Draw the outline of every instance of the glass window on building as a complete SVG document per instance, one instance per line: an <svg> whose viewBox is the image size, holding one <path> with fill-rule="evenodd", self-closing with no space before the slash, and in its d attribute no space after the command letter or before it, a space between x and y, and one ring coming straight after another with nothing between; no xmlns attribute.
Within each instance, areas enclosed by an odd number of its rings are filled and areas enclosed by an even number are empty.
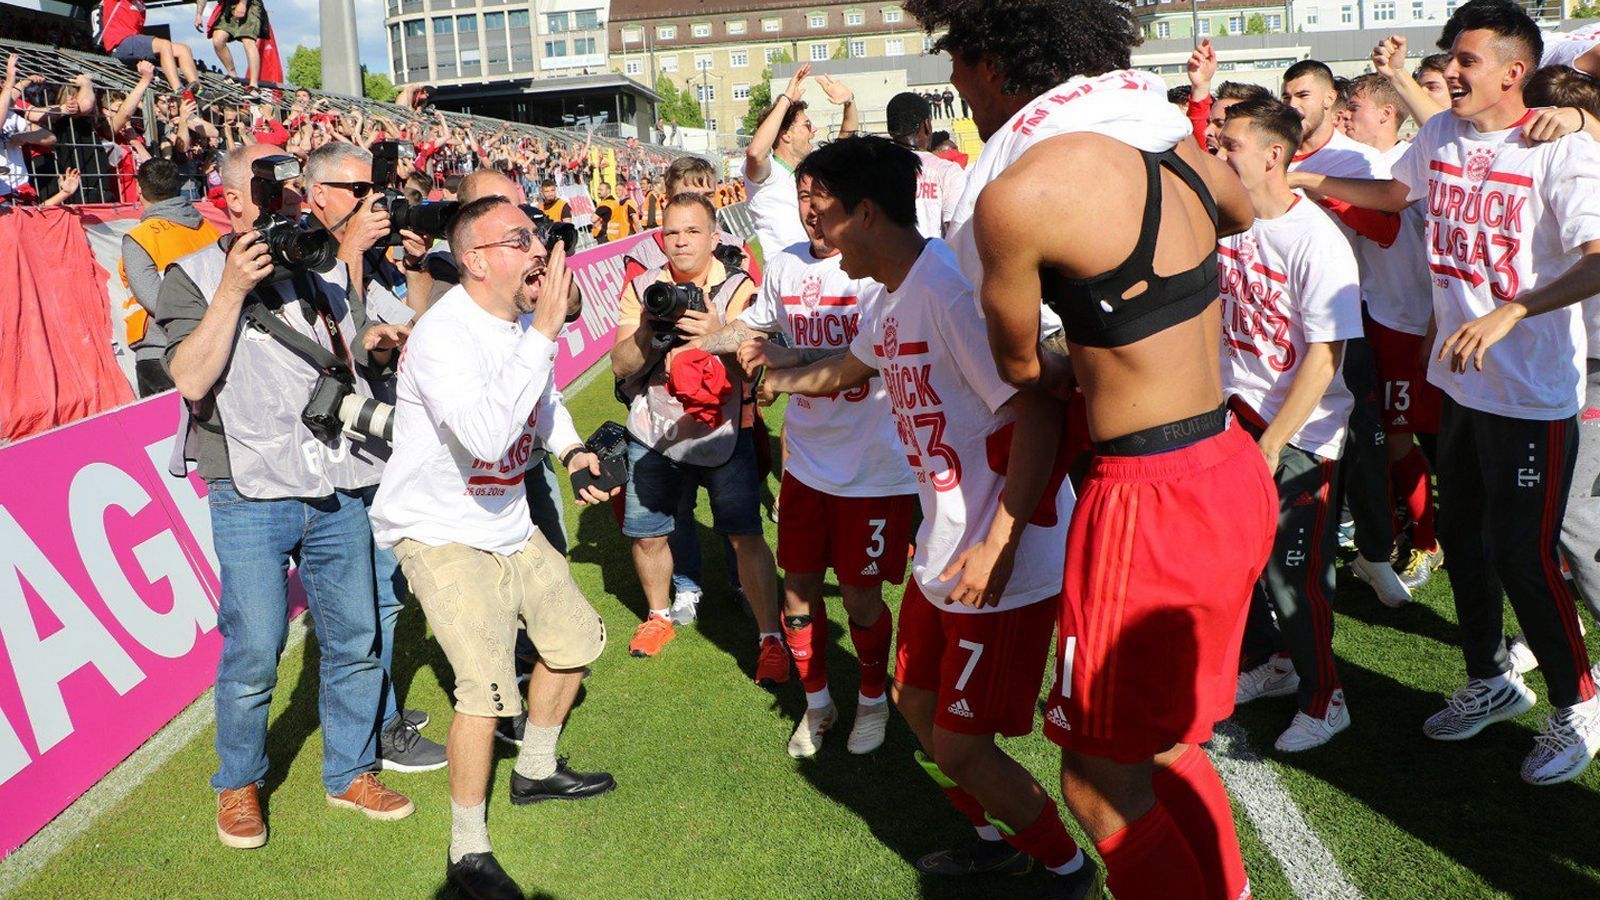
<svg viewBox="0 0 1600 900"><path fill-rule="evenodd" d="M1283 20L1281 14L1269 13L1264 16L1266 26L1269 31L1277 32L1283 30Z"/></svg>
<svg viewBox="0 0 1600 900"><path fill-rule="evenodd" d="M658 58L658 64L661 72L668 73L676 73L678 70L678 58L676 54L664 56Z"/></svg>
<svg viewBox="0 0 1600 900"><path fill-rule="evenodd" d="M591 9L587 10L579 10L574 13L574 27L579 30L592 29L599 27L599 16L600 10L596 9Z"/></svg>
<svg viewBox="0 0 1600 900"><path fill-rule="evenodd" d="M1380 0L1372 5L1372 19L1376 22L1391 22L1395 20L1396 16L1396 6L1394 0Z"/></svg>
<svg viewBox="0 0 1600 900"><path fill-rule="evenodd" d="M544 42L544 56L548 58L568 56L568 46L566 40L548 40Z"/></svg>
<svg viewBox="0 0 1600 900"><path fill-rule="evenodd" d="M435 35L448 35L452 33L453 29L453 19L449 17L438 17L433 19L433 30Z"/></svg>
<svg viewBox="0 0 1600 900"><path fill-rule="evenodd" d="M904 55L904 41L900 38L893 38L885 40L885 56L897 56Z"/></svg>
<svg viewBox="0 0 1600 900"><path fill-rule="evenodd" d="M781 19L777 18L767 18L762 20L762 29L763 33L779 33L781 30Z"/></svg>
<svg viewBox="0 0 1600 900"><path fill-rule="evenodd" d="M569 24L569 14L564 12L546 14L546 33L553 34L563 33L568 30Z"/></svg>
<svg viewBox="0 0 1600 900"><path fill-rule="evenodd" d="M738 51L730 51L729 56L729 63L730 67L739 68L745 67L749 65L748 51L740 50Z"/></svg>
<svg viewBox="0 0 1600 900"><path fill-rule="evenodd" d="M656 37L661 40L672 40L676 39L676 25L663 25L656 28Z"/></svg>
<svg viewBox="0 0 1600 900"><path fill-rule="evenodd" d="M714 102L716 99L716 85L709 83L696 83L695 88L696 98L697 102Z"/></svg>
<svg viewBox="0 0 1600 900"><path fill-rule="evenodd" d="M827 17L826 13L818 12L808 14L808 27L813 29L824 28L827 24Z"/></svg>
<svg viewBox="0 0 1600 900"><path fill-rule="evenodd" d="M706 125L707 129L714 132L718 130L718 120L714 117L706 119Z"/></svg>
<svg viewBox="0 0 1600 900"><path fill-rule="evenodd" d="M1234 15L1227 18L1227 33L1230 35L1238 35L1244 32L1246 23L1244 15Z"/></svg>
<svg viewBox="0 0 1600 900"><path fill-rule="evenodd" d="M477 20L476 16L470 15L456 17L456 31L459 33L476 33L477 29Z"/></svg>
<svg viewBox="0 0 1600 900"><path fill-rule="evenodd" d="M578 56L591 56L596 54L596 39L592 37L578 38L573 40L573 55Z"/></svg>
<svg viewBox="0 0 1600 900"><path fill-rule="evenodd" d="M747 33L747 20L739 19L741 20L731 20L726 22L725 27L726 33L730 35L742 35Z"/></svg>
<svg viewBox="0 0 1600 900"><path fill-rule="evenodd" d="M1161 39L1169 38L1171 34L1170 22L1160 21L1155 24L1154 31L1154 38Z"/></svg>
<svg viewBox="0 0 1600 900"><path fill-rule="evenodd" d="M695 71L707 71L713 68L713 55L710 53L699 53L695 55Z"/></svg>
<svg viewBox="0 0 1600 900"><path fill-rule="evenodd" d="M642 74L643 68L643 64L641 60L633 59L625 60L624 69L625 74L629 76L638 76Z"/></svg>
<svg viewBox="0 0 1600 900"><path fill-rule="evenodd" d="M782 47L767 47L764 53L766 63L771 64L777 61L785 52Z"/></svg>
<svg viewBox="0 0 1600 900"><path fill-rule="evenodd" d="M526 10L513 10L508 13L508 22L511 29L528 29L530 26L530 13Z"/></svg>
<svg viewBox="0 0 1600 900"><path fill-rule="evenodd" d="M1303 23L1306 25L1316 25L1318 22L1318 11L1313 7L1306 12L1303 19Z"/></svg>
<svg viewBox="0 0 1600 900"><path fill-rule="evenodd" d="M866 55L866 42L863 40L850 40L848 46L848 54L850 58L864 58Z"/></svg>
<svg viewBox="0 0 1600 900"><path fill-rule="evenodd" d="M865 16L863 10L847 10L844 14L845 26L859 26L863 24Z"/></svg>
<svg viewBox="0 0 1600 900"><path fill-rule="evenodd" d="M1413 20L1422 20L1425 16L1425 3L1421 0L1414 0L1411 6L1411 15Z"/></svg>
<svg viewBox="0 0 1600 900"><path fill-rule="evenodd" d="M644 37L644 33L642 29L623 29L620 33L620 38L624 46L632 44L643 44Z"/></svg>
<svg viewBox="0 0 1600 900"><path fill-rule="evenodd" d="M922 50L923 54L931 54L936 40L935 36L929 35L922 36Z"/></svg>
<svg viewBox="0 0 1600 900"><path fill-rule="evenodd" d="M484 14L484 27L486 31L500 31L505 29L505 12L488 12Z"/></svg>
<svg viewBox="0 0 1600 900"><path fill-rule="evenodd" d="M1202 36L1209 36L1211 33L1211 20L1208 18L1201 18L1198 20L1199 26L1199 34Z"/></svg>
<svg viewBox="0 0 1600 900"><path fill-rule="evenodd" d="M902 11L897 8L885 8L882 12L883 21L887 24L895 24L902 21Z"/></svg>
<svg viewBox="0 0 1600 900"><path fill-rule="evenodd" d="M404 23L404 33L408 39L424 39L426 31L426 20L413 20Z"/></svg>
<svg viewBox="0 0 1600 900"><path fill-rule="evenodd" d="M392 17L399 15L400 5L399 0L388 0L387 7L388 15Z"/></svg>
<svg viewBox="0 0 1600 900"><path fill-rule="evenodd" d="M1354 19L1353 12L1353 8L1349 6L1341 6L1340 20L1341 24L1352 24Z"/></svg>
<svg viewBox="0 0 1600 900"><path fill-rule="evenodd" d="M743 83L735 83L732 87L732 100L748 100L750 96L750 85Z"/></svg>
<svg viewBox="0 0 1600 900"><path fill-rule="evenodd" d="M827 61L831 56L831 52L830 48L827 44L819 43L814 43L810 45L809 54L810 61Z"/></svg>
<svg viewBox="0 0 1600 900"><path fill-rule="evenodd" d="M694 38L703 38L710 37L712 33L712 26L708 23L694 23L691 27L691 33Z"/></svg>

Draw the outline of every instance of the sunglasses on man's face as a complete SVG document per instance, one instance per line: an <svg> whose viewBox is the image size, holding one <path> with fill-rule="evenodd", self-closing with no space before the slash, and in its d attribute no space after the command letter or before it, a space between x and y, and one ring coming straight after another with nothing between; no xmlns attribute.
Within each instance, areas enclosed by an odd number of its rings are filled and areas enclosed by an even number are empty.
<svg viewBox="0 0 1600 900"><path fill-rule="evenodd" d="M475 250L497 247L509 247L525 253L531 250L537 240L533 231L522 227L507 237L501 240L471 247Z"/></svg>
<svg viewBox="0 0 1600 900"><path fill-rule="evenodd" d="M368 182L339 182L330 181L321 183L329 186L343 188L349 190L357 200L363 199L375 189L374 183Z"/></svg>

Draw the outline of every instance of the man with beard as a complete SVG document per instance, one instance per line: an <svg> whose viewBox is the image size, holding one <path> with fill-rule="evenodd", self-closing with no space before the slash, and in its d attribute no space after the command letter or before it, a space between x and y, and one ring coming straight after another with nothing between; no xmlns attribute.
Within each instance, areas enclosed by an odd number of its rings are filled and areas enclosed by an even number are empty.
<svg viewBox="0 0 1600 900"><path fill-rule="evenodd" d="M610 774L574 772L556 754L557 741L587 667L605 646L605 624L574 584L564 559L532 525L523 484L527 458L537 444L557 452L569 471L600 473L599 463L556 409L553 378L557 336L565 318L571 277L560 245L547 257L528 217L504 197L488 196L463 205L450 229L450 243L463 280L430 309L413 331L400 365L394 451L371 511L377 541L392 548L456 676L456 710L448 741L452 819L447 878L472 897L523 897L493 855L486 824L486 800L497 721L522 711L512 653L520 622L540 653L527 688L528 723L510 783L512 804L593 797L616 787ZM603 502L609 497L590 485L574 498L580 504Z"/></svg>
<svg viewBox="0 0 1600 900"><path fill-rule="evenodd" d="M1223 409L1216 239L1249 228L1253 209L1235 174L1192 142L1189 120L1166 100L1162 79L1128 68L1141 32L1130 6L1110 0L911 0L906 7L952 56L952 80L972 109L985 148L971 173L951 240L965 274L979 289L991 350L1001 375L1025 395L1083 393L1097 456L1081 490L1066 545L1055 685L1045 707L1045 734L1064 748L1062 792L1106 862L1108 886L1122 900L1181 897L1238 898L1248 891L1227 794L1199 743L1232 711L1240 640L1253 586L1267 559L1275 533L1274 487L1261 451ZM1040 350L1041 298L1064 319L1068 357Z"/></svg>

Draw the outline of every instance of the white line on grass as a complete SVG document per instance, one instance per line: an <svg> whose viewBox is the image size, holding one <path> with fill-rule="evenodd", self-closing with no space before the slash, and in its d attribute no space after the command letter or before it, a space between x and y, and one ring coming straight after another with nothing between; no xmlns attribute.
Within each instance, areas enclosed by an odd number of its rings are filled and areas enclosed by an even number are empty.
<svg viewBox="0 0 1600 900"><path fill-rule="evenodd" d="M89 828L103 813L118 804L177 752L214 721L213 691L209 689L199 698L17 850L0 862L0 896L8 894L45 867L74 839ZM576 395L609 369L609 356L605 356L569 385L563 392ZM291 624L284 653L292 652L305 638L309 630L306 617L302 616Z"/></svg>
<svg viewBox="0 0 1600 900"><path fill-rule="evenodd" d="M16 889L51 862L73 840L92 826L101 815L118 804L214 721L213 689L208 689L193 703L0 864L0 897ZM293 653L309 634L308 617L303 615L290 623L284 653Z"/></svg>
<svg viewBox="0 0 1600 900"><path fill-rule="evenodd" d="M1214 765L1234 799L1243 806L1262 841L1278 862L1296 895L1303 900L1353 900L1363 896L1349 881L1336 860L1311 826L1305 821L1298 807L1283 787L1273 769L1250 746L1246 732L1234 722L1218 723L1209 747Z"/></svg>

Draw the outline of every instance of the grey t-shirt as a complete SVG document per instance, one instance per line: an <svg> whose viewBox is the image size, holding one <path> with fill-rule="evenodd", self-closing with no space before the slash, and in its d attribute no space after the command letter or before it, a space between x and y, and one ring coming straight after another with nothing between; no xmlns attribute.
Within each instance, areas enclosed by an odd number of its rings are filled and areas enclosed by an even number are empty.
<svg viewBox="0 0 1600 900"><path fill-rule="evenodd" d="M162 281L158 302L157 322L166 336L165 361L169 370L176 348L194 332L209 308L208 300L181 267L173 266ZM222 422L216 409L214 389L202 401L189 403L191 418L196 425L194 451L198 474L207 481L232 477ZM362 345L361 335L369 325L361 303L350 303L350 314L357 334L344 336L358 370L382 377L392 373L392 368L380 373L372 371L369 355ZM324 286L331 285L341 291L346 283L346 269L340 265L321 279ZM287 280L273 287L285 298L292 298L293 280ZM226 367L218 383L226 379Z"/></svg>

